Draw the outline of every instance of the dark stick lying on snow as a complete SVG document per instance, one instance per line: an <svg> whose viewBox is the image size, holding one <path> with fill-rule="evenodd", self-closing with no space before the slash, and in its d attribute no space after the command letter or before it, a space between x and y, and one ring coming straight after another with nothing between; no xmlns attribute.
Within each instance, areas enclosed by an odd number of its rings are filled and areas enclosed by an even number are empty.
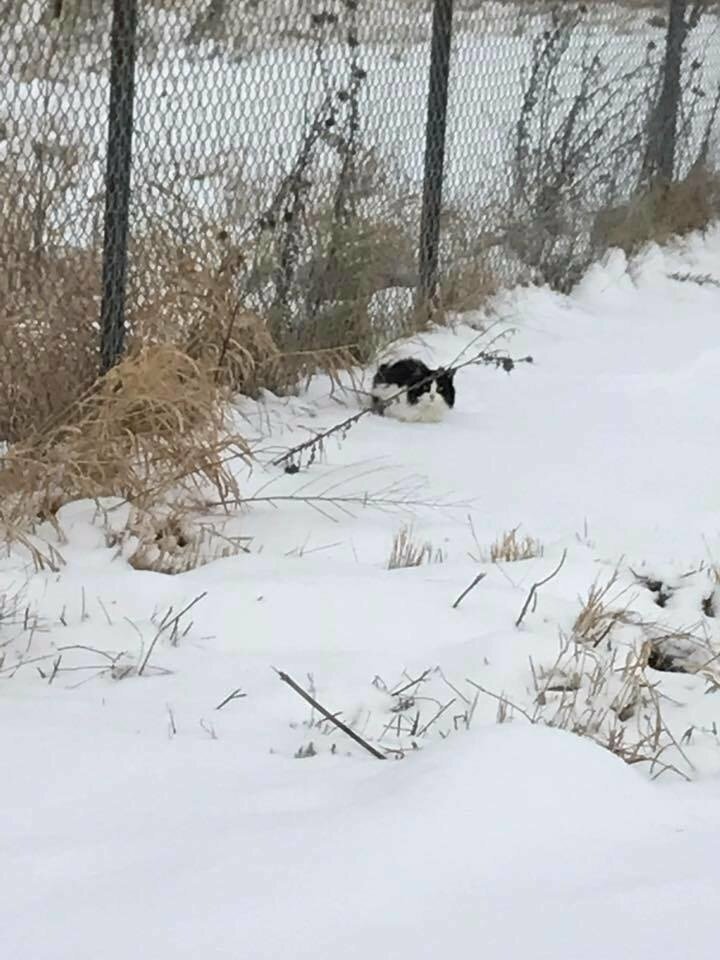
<svg viewBox="0 0 720 960"><path fill-rule="evenodd" d="M386 759L385 755L370 744L361 737L354 731L327 710L320 704L287 674L284 672L273 668L283 682L288 685L305 700L309 703L321 714L377 759Z"/></svg>
<svg viewBox="0 0 720 960"><path fill-rule="evenodd" d="M470 584L458 597L452 605L452 609L457 609L464 598L486 577L487 573L483 572L477 575Z"/></svg>
<svg viewBox="0 0 720 960"><path fill-rule="evenodd" d="M311 453L309 464L313 462L317 451L322 449L323 442L331 436L337 433L344 434L362 418L373 412L372 406L358 412L323 432L317 433L311 438L293 447L271 462L273 466L278 466L288 461L296 468L287 472L297 472L298 464L294 463L296 457L303 452L310 449ZM468 360L450 366L446 368L448 372L453 372L470 365L491 365L509 372L519 363L532 363L534 359L530 356L519 358L514 358L496 351L480 351ZM406 392L407 387L403 387L385 401L386 406ZM431 375L414 386L421 386L433 379Z"/></svg>
<svg viewBox="0 0 720 960"><path fill-rule="evenodd" d="M533 583L520 613L515 623L516 628L520 626L524 618L531 603L536 596L539 588L545 585L549 582L557 575L564 564L567 556L567 547L563 551L562 556L557 566L549 575L542 579Z"/></svg>

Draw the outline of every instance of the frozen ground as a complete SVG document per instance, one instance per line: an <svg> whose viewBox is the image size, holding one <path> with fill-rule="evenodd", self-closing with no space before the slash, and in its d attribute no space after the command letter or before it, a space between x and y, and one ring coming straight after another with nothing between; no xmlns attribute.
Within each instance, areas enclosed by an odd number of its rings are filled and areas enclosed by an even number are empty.
<svg viewBox="0 0 720 960"><path fill-rule="evenodd" d="M4 660L0 682L0 926L3 957L9 960L125 960L131 958L382 958L486 955L495 958L709 958L717 955L718 867L720 860L720 692L714 693L715 653L720 647L710 567L720 554L717 456L720 292L716 286L668 279L670 272L720 275L720 229L671 251L652 250L631 266L618 254L594 269L571 298L527 288L498 300L492 332L476 339L488 315L429 336L416 350L441 362L514 327L507 349L536 359L510 374L471 366L458 373L458 406L443 425L405 424L368 416L310 468L289 476L268 465L271 454L356 410L355 400L316 381L302 397L238 405L262 458L243 488L269 497L303 493L335 498L415 489L414 535L444 551L444 563L388 571L391 540L411 511L322 502L323 514L299 503L257 504L227 526L252 538L248 551L173 577L134 569L107 543L102 519L85 503L62 510L64 567L34 574L20 552L1 560L0 592L21 590L19 617L0 626ZM565 697L577 713L611 708L622 666L647 636L684 636L700 673L646 671L665 723L658 763L630 766L592 741L523 718L537 713L537 684L547 691L539 718L551 722ZM609 604L631 612L586 657L558 659L590 586L618 570ZM376 745L404 752L404 759L379 762L315 716L270 668L285 670ZM517 525L544 544L544 555L515 563L472 560L504 531ZM161 634L141 677L137 670L169 604L179 611L202 593L172 644ZM657 716L649 700L605 724L636 741ZM530 585L555 568L565 549L566 563L515 627ZM580 674L578 696L547 689L571 661ZM403 711L391 693L430 669ZM665 606L631 572L664 582ZM454 610L451 604L479 571L488 575Z"/></svg>

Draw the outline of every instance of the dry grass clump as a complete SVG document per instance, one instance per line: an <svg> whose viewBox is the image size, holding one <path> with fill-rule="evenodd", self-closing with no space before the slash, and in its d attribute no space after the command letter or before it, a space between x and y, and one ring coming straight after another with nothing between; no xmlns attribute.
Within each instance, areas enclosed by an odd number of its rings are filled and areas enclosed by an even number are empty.
<svg viewBox="0 0 720 960"><path fill-rule="evenodd" d="M262 388L282 393L296 387L299 381L321 371L335 382L357 362L358 351L355 341L342 339L357 334L357 330L339 329L324 316L303 327L301 338L273 323L273 309L263 305L263 292L273 268L252 245L247 249L234 242L228 232L203 221L196 212L177 206L170 209L171 223L186 223L184 229L175 231L165 226L155 226L132 244L131 263L136 265L131 278L129 311L130 339L138 343L173 343L195 360L215 368L217 380L237 392L254 397Z"/></svg>
<svg viewBox="0 0 720 960"><path fill-rule="evenodd" d="M264 388L283 393L320 370L335 382L369 352L368 296L391 251L398 255L398 236L363 218L337 239L333 261L342 289L328 292L347 299L322 303L314 322L282 331L272 324L272 290L278 267L275 248L267 250L246 229L255 217L250 200L242 222L212 223L183 195L182 181L171 189L138 176L135 202L144 212L131 236L126 310L128 354L133 356L147 346L170 345L204 368L212 368L218 384L252 396ZM99 326L102 268L97 233L82 237L84 248L70 246L66 235L89 231L90 213L71 198L83 171L83 146L67 143L47 117L49 134L31 144L34 160L28 165L24 150L0 163L0 255L5 269L0 288L0 441L12 443L26 438L66 412L95 382L99 361ZM318 282L332 280L332 270L299 274L296 300L314 301Z"/></svg>
<svg viewBox="0 0 720 960"><path fill-rule="evenodd" d="M491 263L491 256L482 241L486 229L492 221L493 214L486 210L482 215L473 215L458 206L448 204L441 215L441 267L439 281L438 300L443 310L458 313L480 309L497 293L500 287L499 275Z"/></svg>
<svg viewBox="0 0 720 960"><path fill-rule="evenodd" d="M4 498L6 524L16 526L19 518L51 519L61 504L75 499L118 496L136 504L157 502L171 492L191 494L200 501L211 489L220 500L236 499L239 494L232 471L232 459L251 456L245 441L232 430L226 415L227 393L218 387L214 369L202 365L171 345L147 346L115 367L70 407L63 416L14 446L6 453L0 471L0 497Z"/></svg>
<svg viewBox="0 0 720 960"><path fill-rule="evenodd" d="M711 635L699 636L688 630L643 620L626 607L618 608L617 601L624 591L610 595L618 579L615 573L605 585L592 584L576 618L570 636L565 639L555 662L545 667L533 667L534 709L527 716L532 722L545 723L592 739L630 764L645 763L655 777L668 770L684 776L693 768L663 715L663 703L673 702L663 696L657 672L698 674L708 683L708 693L718 687L716 672L717 651Z"/></svg>
<svg viewBox="0 0 720 960"><path fill-rule="evenodd" d="M596 580L591 586L572 627L572 637L580 643L595 648L607 639L615 625L634 622L627 607L619 608L614 606L620 595L612 597L610 595L617 582L618 576L616 572L602 587Z"/></svg>
<svg viewBox="0 0 720 960"><path fill-rule="evenodd" d="M636 195L626 203L600 211L596 218L593 230L595 240L603 247L618 247L630 255L652 241L661 245L694 231L703 230L720 215L720 174L703 167L693 171L685 178L667 185L658 185Z"/></svg>
<svg viewBox="0 0 720 960"><path fill-rule="evenodd" d="M413 533L411 527L403 526L395 536L387 565L388 570L415 567L431 563L442 563L444 559L443 550L435 547L429 542L422 543L413 539Z"/></svg>
<svg viewBox="0 0 720 960"><path fill-rule="evenodd" d="M544 548L540 541L528 535L522 537L518 536L518 526L502 534L483 555L481 559L494 563L503 562L516 562L541 557L544 552Z"/></svg>
<svg viewBox="0 0 720 960"><path fill-rule="evenodd" d="M13 442L39 429L51 417L67 407L91 385L97 375L98 359L98 297L99 275L92 255L79 252L52 259L42 256L4 259L5 270L0 296L0 441Z"/></svg>
<svg viewBox="0 0 720 960"><path fill-rule="evenodd" d="M188 243L179 241L171 230L156 226L133 242L129 259L133 267L130 282L128 315L131 342L138 345L155 344L173 344L195 361L215 370L215 378L235 390L253 394L279 363L281 352L262 318L256 313L244 307L237 288L237 275L244 265L244 252L231 244L224 233L202 236L203 224Z"/></svg>
<svg viewBox="0 0 720 960"><path fill-rule="evenodd" d="M532 669L535 692L535 707L532 714L526 714L531 721L562 729L593 740L629 764L645 763L655 778L668 770L687 778L679 763L687 769L693 769L663 717L661 699L655 683L647 673L648 663L644 647L628 649L624 657L615 649L607 657L571 638L563 648L556 662L550 668ZM675 764L664 757L670 748L674 751Z"/></svg>
<svg viewBox="0 0 720 960"><path fill-rule="evenodd" d="M227 536L214 525L198 522L194 516L179 507L165 511L133 510L123 530L109 530L106 539L108 547L116 547L126 555L128 563L135 569L172 574L184 573L217 559L233 556L248 551L249 538L240 536Z"/></svg>
<svg viewBox="0 0 720 960"><path fill-rule="evenodd" d="M48 225L74 167L69 158L48 152L51 148L37 140L33 147L39 170L20 172L0 163L0 260L2 264L0 292L0 442L14 442L40 428L50 416L66 408L96 379L98 363L98 324L101 276L99 257L94 249L80 250L58 246Z"/></svg>
<svg viewBox="0 0 720 960"><path fill-rule="evenodd" d="M332 224L323 199L313 219L308 222L310 256L299 268L294 279L293 299L298 303L304 303L296 322L288 322L283 310L275 306L273 310L278 337L288 350L342 350L352 363L364 364L374 357L378 350L397 337L417 330L416 317L405 307L404 298L387 294L414 290L416 277L415 240L391 202L367 215L360 215L344 224Z"/></svg>
<svg viewBox="0 0 720 960"><path fill-rule="evenodd" d="M476 257L468 260L460 260L443 272L439 286L439 301L444 309L451 312L460 313L479 309L498 292L499 287L497 279L482 258Z"/></svg>

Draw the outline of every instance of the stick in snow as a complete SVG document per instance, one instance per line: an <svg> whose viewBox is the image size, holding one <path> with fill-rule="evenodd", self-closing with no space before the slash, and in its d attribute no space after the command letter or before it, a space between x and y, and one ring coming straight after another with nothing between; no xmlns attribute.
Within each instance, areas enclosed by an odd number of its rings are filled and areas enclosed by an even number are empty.
<svg viewBox="0 0 720 960"><path fill-rule="evenodd" d="M223 699L215 708L216 711L220 710L226 705L233 700L243 698L247 696L242 690L242 688L237 688Z"/></svg>
<svg viewBox="0 0 720 960"><path fill-rule="evenodd" d="M281 680L288 685L305 700L309 703L322 715L341 730L373 756L378 759L384 760L387 757L361 737L358 734L323 707L318 701L309 694L286 673L273 667Z"/></svg>
<svg viewBox="0 0 720 960"><path fill-rule="evenodd" d="M452 605L452 609L457 609L464 598L486 577L487 573L483 572L477 575L470 584L459 596Z"/></svg>
<svg viewBox="0 0 720 960"><path fill-rule="evenodd" d="M560 561L557 566L548 576L541 580L534 583L529 592L522 609L515 623L515 627L519 627L523 620L531 603L535 597L538 589L542 586L546 584L556 576L564 564L567 554L567 549L564 549Z"/></svg>

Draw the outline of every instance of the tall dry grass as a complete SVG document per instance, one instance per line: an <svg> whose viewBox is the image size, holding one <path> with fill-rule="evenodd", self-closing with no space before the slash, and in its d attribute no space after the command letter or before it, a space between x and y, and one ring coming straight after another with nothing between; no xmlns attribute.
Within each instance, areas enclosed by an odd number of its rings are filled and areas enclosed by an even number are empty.
<svg viewBox="0 0 720 960"><path fill-rule="evenodd" d="M638 192L626 202L606 208L597 214L593 230L594 239L602 248L617 247L631 255L650 242L662 244L695 231L702 231L720 217L720 173L702 165L690 171L687 176L668 185L658 184Z"/></svg>
<svg viewBox="0 0 720 960"><path fill-rule="evenodd" d="M34 521L52 520L60 507L72 499L119 497L135 505L147 507L171 497L201 505L212 495L212 499L237 499L239 495L233 467L237 458L250 458L250 451L244 439L234 431L227 414L227 390L218 386L215 369L191 359L186 353L168 344L142 347L100 379L59 414L11 446L0 463L0 516L7 530L23 529Z"/></svg>

